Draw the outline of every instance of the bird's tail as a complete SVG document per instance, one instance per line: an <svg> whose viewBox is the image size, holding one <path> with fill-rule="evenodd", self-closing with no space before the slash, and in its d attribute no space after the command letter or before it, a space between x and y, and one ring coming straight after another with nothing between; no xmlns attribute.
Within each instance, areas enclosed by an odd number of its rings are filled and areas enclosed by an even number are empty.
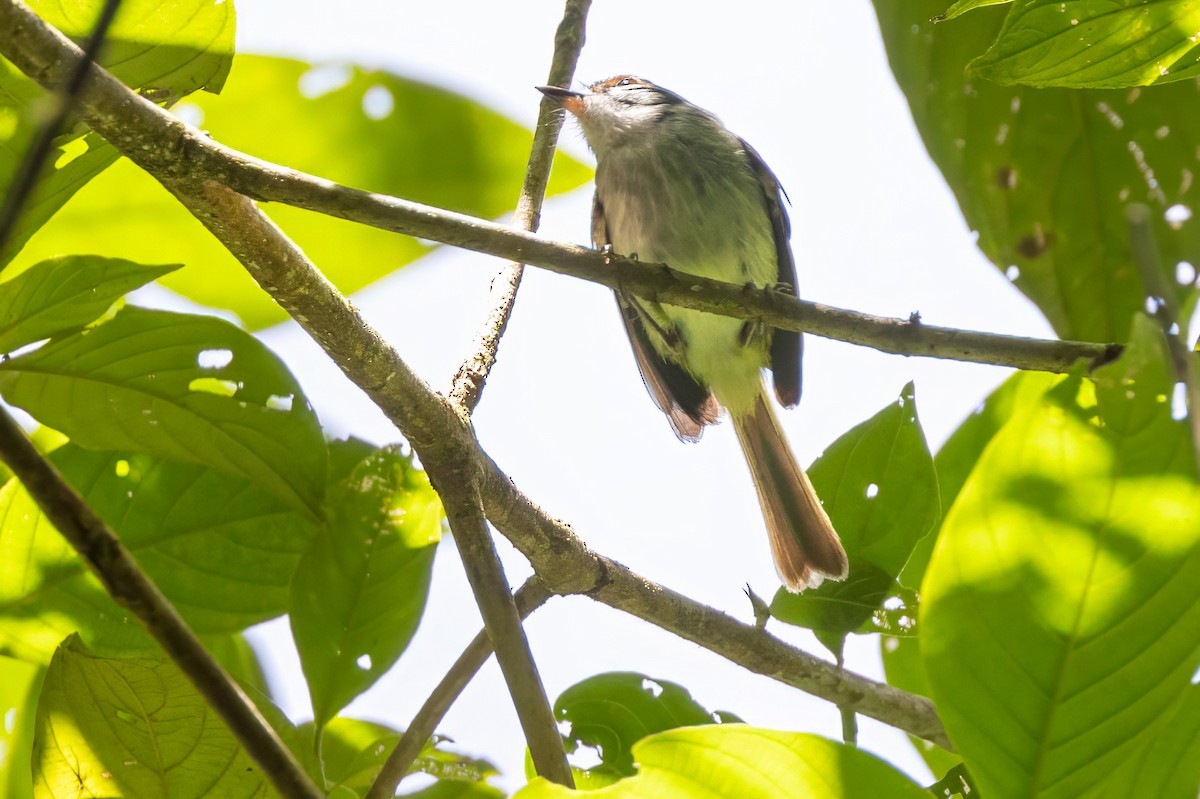
<svg viewBox="0 0 1200 799"><path fill-rule="evenodd" d="M775 413L761 391L749 413L733 417L733 424L753 478L765 520L777 569L788 591L798 592L817 585L824 579L842 580L848 575L848 561L840 540L807 475L797 462L783 435Z"/></svg>

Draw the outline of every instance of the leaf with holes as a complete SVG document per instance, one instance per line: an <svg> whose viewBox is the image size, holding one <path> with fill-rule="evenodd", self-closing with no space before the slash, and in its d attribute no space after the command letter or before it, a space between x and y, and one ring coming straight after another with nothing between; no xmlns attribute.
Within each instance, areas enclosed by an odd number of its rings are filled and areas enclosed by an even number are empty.
<svg viewBox="0 0 1200 799"><path fill-rule="evenodd" d="M1151 4L1141 0L1015 0L993 45L969 66L980 77L1001 83L1042 87L1103 88L1123 88L1195 78L1200 72L1200 45L1196 45L1200 26L1200 7L1192 0L1159 0Z"/></svg>
<svg viewBox="0 0 1200 799"><path fill-rule="evenodd" d="M828 582L797 595L780 588L772 602L771 614L782 621L811 628L836 655L846 634L858 629L882 606L918 540L928 532L940 516L938 487L932 459L917 416L914 387L911 383L904 387L898 400L838 438L808 471L851 561L849 575L845 582Z"/></svg>
<svg viewBox="0 0 1200 799"><path fill-rule="evenodd" d="M61 256L41 263L0 284L0 352L7 353L26 345L81 328L97 319L125 294L177 269L178 265L148 266L127 261L96 256Z"/></svg>
<svg viewBox="0 0 1200 799"><path fill-rule="evenodd" d="M179 0L167 4L159 0L123 0L98 61L128 85L159 101L172 101L200 89L219 92L233 60L235 18L233 3L222 0ZM0 267L9 261L42 225L87 182L99 174L119 157L115 149L80 124L57 137L50 161L52 167L35 189L10 242L0 252ZM39 110L46 100L43 90L0 57L0 197L7 191L43 115ZM90 34L103 0L32 0L29 4L41 17L80 44ZM96 252L95 244L57 247L50 255L71 251Z"/></svg>
<svg viewBox="0 0 1200 799"><path fill-rule="evenodd" d="M48 458L93 509L115 531L146 572L199 634L226 634L286 613L290 580L301 555L312 538L314 526L305 516L251 483L209 467L165 461L142 455L87 451L72 443L56 449ZM0 493L0 651L37 662L45 662L65 635L79 630L90 645L118 649L152 645L128 612L116 605L85 563L46 519L18 481L10 479Z"/></svg>
<svg viewBox="0 0 1200 799"><path fill-rule="evenodd" d="M652 734L679 727L741 721L730 713L709 711L693 699L687 689L676 683L632 672L611 672L590 677L566 689L553 705L556 718L569 724L570 731L563 736L567 753L572 754L585 747L597 750L601 763L588 769L573 765L577 785L583 788L599 788L636 773L632 751L638 741Z"/></svg>
<svg viewBox="0 0 1200 799"><path fill-rule="evenodd" d="M326 447L317 419L291 373L266 347L244 331L216 318L126 307L102 325L50 342L38 349L0 364L0 395L85 448L142 452L167 459L209 465L253 482L314 517L318 517L326 470Z"/></svg>
<svg viewBox="0 0 1200 799"><path fill-rule="evenodd" d="M1104 378L1120 391L1072 377L1006 424L991 441L946 519L922 589L921 650L940 715L984 796L1078 797L1096 789L1149 746L1172 710L1183 699L1200 659L1200 583L1193 578L1200 568L1200 490L1178 443L1188 440L1181 422L1171 419L1163 365L1151 369L1153 351L1165 357L1148 321L1141 320L1127 358L1107 368Z"/></svg>
<svg viewBox="0 0 1200 799"><path fill-rule="evenodd" d="M317 67L289 59L239 55L226 90L219 97L195 96L174 110L224 144L265 159L362 189L397 196L485 218L498 218L513 209L527 163L532 134L499 114L460 95L387 72L346 66ZM30 244L19 260L22 264L66 250L79 249L152 262L177 259L189 266L165 280L164 285L197 302L233 311L253 330L287 318L228 252L152 178L123 161L80 193ZM430 243L274 203L263 207L344 293L352 293L430 252ZM548 193L552 195L575 189L589 180L591 169L561 152L556 155ZM279 130L304 130L305 136L279 136Z"/></svg>
<svg viewBox="0 0 1200 799"><path fill-rule="evenodd" d="M819 797L836 796L842 799L928 799L929 794L889 764L861 750L809 734L776 731L731 724L676 729L656 734L637 742L632 755L639 768L637 775L596 791L573 791L539 777L517 793L513 799L566 799L596 795L611 799L778 799L782 797Z"/></svg>
<svg viewBox="0 0 1200 799"><path fill-rule="evenodd" d="M88 651L76 637L65 640L52 659L39 700L34 748L33 771L41 796L135 796L143 799L212 796L267 797L274 795L259 767L244 751L217 714L171 661L156 653L124 658L101 656Z"/></svg>
<svg viewBox="0 0 1200 799"><path fill-rule="evenodd" d="M393 666L417 630L427 596L436 544L440 537L442 517L440 504L424 473L394 448L384 448L370 455L329 492L324 523L299 563L291 587L290 622L313 703L316 724L322 725Z"/></svg>
<svg viewBox="0 0 1200 799"><path fill-rule="evenodd" d="M1192 80L1130 91L1047 89L1002 86L966 73L967 64L995 40L1007 12L1003 7L983 8L936 27L928 20L946 7L946 0L874 0L889 59L928 151L952 189L982 252L1042 310L1060 337L1098 341L1126 341L1133 314L1141 309L1145 294L1130 251L1124 209L1130 202L1143 202L1155 209L1154 231L1162 252L1165 280L1175 286L1181 307L1189 308L1196 298L1194 264L1200 264L1200 223L1195 218L1196 143L1200 140L1200 88Z"/></svg>

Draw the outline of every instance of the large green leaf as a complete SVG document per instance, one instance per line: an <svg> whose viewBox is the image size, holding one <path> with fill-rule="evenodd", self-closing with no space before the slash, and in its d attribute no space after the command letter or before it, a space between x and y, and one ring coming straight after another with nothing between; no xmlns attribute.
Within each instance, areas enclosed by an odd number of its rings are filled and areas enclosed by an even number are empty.
<svg viewBox="0 0 1200 799"><path fill-rule="evenodd" d="M53 451L49 459L103 520L112 526L152 579L198 632L210 634L231 633L286 612L291 576L313 533L313 525L286 504L248 482L208 467L157 460L145 455L91 452L69 443ZM67 634L80 630L90 645L121 649L151 645L138 623L114 603L86 565L38 509L19 482L11 479L0 492L0 651L43 663Z"/></svg>
<svg viewBox="0 0 1200 799"><path fill-rule="evenodd" d="M874 0L891 65L929 152L953 190L982 251L1043 311L1061 337L1120 342L1128 338L1131 315L1142 307L1145 293L1130 254L1124 208L1130 202L1145 202L1156 210L1154 228L1164 257L1164 279L1176 287L1184 307L1196 296L1190 272L1181 270L1186 286L1176 282L1176 263L1200 264L1200 223L1193 217L1196 144L1200 139L1200 89L1190 81L1127 92L1006 87L966 74L966 65L995 39L1005 15L1004 7L982 8L944 25L933 26L930 17L945 9L946 0Z"/></svg>
<svg viewBox="0 0 1200 799"><path fill-rule="evenodd" d="M366 190L390 194L486 218L499 217L514 207L529 152L531 134L493 111L453 93L385 72L343 67L319 67L280 58L238 56L228 85L220 97L196 97L175 108L222 142L259 157ZM162 187L124 160L84 189L29 245L18 263L25 264L61 251L96 251L148 262L179 261L188 265L163 283L197 302L234 311L253 330L286 318L237 263ZM277 204L264 207L343 292L351 293L429 252L428 243ZM561 153L556 159L550 194L574 189L590 178L588 168ZM303 135L281 136L280 130L303 131Z"/></svg>
<svg viewBox="0 0 1200 799"><path fill-rule="evenodd" d="M415 634L427 598L436 544L441 535L441 506L424 473L394 448L384 448L367 457L346 478L332 488L326 506L326 522L299 563L291 587L290 621L318 725L322 725L391 668Z"/></svg>
<svg viewBox="0 0 1200 799"><path fill-rule="evenodd" d="M216 318L127 307L102 325L51 342L38 349L0 364L0 392L5 400L26 410L41 422L66 434L75 442L91 449L132 450L170 459L210 465L255 483L316 517L325 485L326 448L317 419L291 373L266 347L244 331Z"/></svg>
<svg viewBox="0 0 1200 799"><path fill-rule="evenodd" d="M203 88L219 92L232 62L235 22L233 3L210 0L124 0L110 29L107 47L100 53L99 62L130 86L166 102ZM116 150L80 125L58 136L52 163L27 204L15 234L0 255L0 266L7 262L39 227L45 223L78 189L117 159ZM4 59L0 58L0 195L8 188L42 115L35 110L45 93ZM99 0L32 0L31 7L44 19L80 43L91 32L103 2ZM95 251L87 246L56 249L51 255L72 251Z"/></svg>
<svg viewBox="0 0 1200 799"><path fill-rule="evenodd" d="M515 795L514 799L567 799L578 796L596 795L611 799L800 799L810 797L838 797L842 799L928 799L928 794L895 768L864 751L808 734L773 731L735 724L682 728L652 735L636 744L633 754L640 773L597 791L572 791L539 777Z"/></svg>
<svg viewBox="0 0 1200 799"><path fill-rule="evenodd" d="M910 382L902 391L898 400L838 438L808 471L846 550L850 563L849 577L844 582L828 582L797 595L780 588L772 602L771 613L780 620L814 629L822 641L838 654L845 635L859 628L883 604L918 540L935 524L940 514L939 492L932 459L918 419L914 389Z"/></svg>
<svg viewBox="0 0 1200 799"><path fill-rule="evenodd" d="M64 256L43 262L0 284L0 352L7 353L31 343L77 329L96 320L123 295L176 269L179 265L147 266L127 261L90 256Z"/></svg>
<svg viewBox="0 0 1200 799"><path fill-rule="evenodd" d="M693 699L687 689L676 683L631 672L614 672L592 676L566 689L554 703L555 717L570 726L563 736L567 753L574 753L581 747L594 748L598 753L602 763L590 768L574 767L577 787L598 788L636 774L632 748L640 740L652 734L684 726L739 722L739 718L730 713L709 711Z"/></svg>
<svg viewBox="0 0 1200 799"><path fill-rule="evenodd" d="M1200 74L1197 39L1200 28L1200 6L1192 0L1160 0L1150 3L1140 0L1015 0L992 47L970 65L977 75L1000 83L1085 88L1120 88L1187 79Z"/></svg>
<svg viewBox="0 0 1200 799"><path fill-rule="evenodd" d="M1185 697L1165 718L1156 733L1152 734L1138 755L1126 761L1108 778L1093 799L1195 799L1200 785L1200 685L1193 684L1187 688Z"/></svg>
<svg viewBox="0 0 1200 799"><path fill-rule="evenodd" d="M933 460L944 514L951 507L987 445L996 433L1015 414L1039 402L1046 391L1063 378L1059 375L1037 372L1018 372L997 388L977 410L967 418L942 446ZM907 691L929 697L931 691L920 656L920 624L909 628L904 634L880 636L882 660L889 684ZM899 578L902 585L911 588L920 587L940 531L940 520L934 529L917 543ZM961 757L923 739L910 736L910 741L936 774L944 773L961 762ZM916 609L904 608L910 622Z"/></svg>
<svg viewBox="0 0 1200 799"><path fill-rule="evenodd" d="M160 656L145 655L126 658L101 657L90 652L73 636L56 651L45 680L38 709L34 752L35 796L46 799L126 796L141 799L185 799L205 797L273 797L268 781L219 718L173 663Z"/></svg>
<svg viewBox="0 0 1200 799"><path fill-rule="evenodd" d="M5 722L0 728L0 795L10 799L31 799L33 792L32 779L29 766L33 744L34 724L38 697L44 672L44 667L0 656L0 716Z"/></svg>
<svg viewBox="0 0 1200 799"><path fill-rule="evenodd" d="M1185 694L1200 657L1200 491L1193 474L1182 470L1179 440L1188 440L1182 423L1172 419L1148 352L1165 357L1151 325L1142 319L1127 362L1111 366L1112 389L1099 384L1097 405L1090 384L1073 377L1051 391L1040 403L1013 418L991 441L946 520L922 590L922 652L939 713L984 796L1077 797L1102 787L1106 778L1146 750ZM1128 411L1156 406L1155 416Z"/></svg>

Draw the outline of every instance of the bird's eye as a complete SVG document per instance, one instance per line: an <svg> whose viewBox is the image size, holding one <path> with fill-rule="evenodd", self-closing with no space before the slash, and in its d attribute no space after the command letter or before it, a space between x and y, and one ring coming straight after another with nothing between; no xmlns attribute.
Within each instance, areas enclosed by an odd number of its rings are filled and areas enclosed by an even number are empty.
<svg viewBox="0 0 1200 799"><path fill-rule="evenodd" d="M616 84L619 86L629 86L633 84L633 80L629 78L623 78Z"/></svg>

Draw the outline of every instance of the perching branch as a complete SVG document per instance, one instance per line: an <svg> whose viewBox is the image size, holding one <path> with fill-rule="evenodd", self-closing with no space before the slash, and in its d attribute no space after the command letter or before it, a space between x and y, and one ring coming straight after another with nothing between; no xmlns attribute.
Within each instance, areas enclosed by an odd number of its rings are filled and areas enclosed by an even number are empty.
<svg viewBox="0 0 1200 799"><path fill-rule="evenodd" d="M399 783L410 770L426 743L432 736L446 713L493 652L486 630L476 635L414 717L368 792L365 799L392 799ZM522 621L552 596L537 577L531 577L514 593L514 600Z"/></svg>
<svg viewBox="0 0 1200 799"><path fill-rule="evenodd" d="M253 203L212 182L202 182L189 175L185 155L171 147L183 145L186 128L97 69L82 101L87 122L172 190L182 185L220 213L200 213L200 219L222 238L265 289L320 344L348 377L367 393L410 441L424 463L456 463L477 481L486 515L530 560L537 573L554 593L583 593L693 641L741 665L945 746L950 746L930 701L839 669L713 609L640 578L621 565L592 553L568 526L546 514L519 491L481 449L468 424L445 399L432 391L395 353ZM61 80L59 60L74 47L15 0L0 0L0 52L50 89ZM604 257L583 249L543 242L546 246L576 251L579 264ZM539 244L538 238L490 225L504 236ZM468 232L480 223L459 216ZM446 215L426 209L435 219Z"/></svg>
<svg viewBox="0 0 1200 799"><path fill-rule="evenodd" d="M779 292L743 288L547 239L501 225L396 198L349 188L254 158L225 147L131 91L102 69L96 68L80 99L84 118L91 127L148 172L161 180L214 181L258 200L280 202L388 230L437 241L566 274L662 302L734 317L759 320L778 329L797 330L902 355L917 355L1043 371L1067 372L1081 359L1093 368L1119 357L1122 347L1116 344L1034 339L924 325L920 321L885 318L803 301ZM44 87L54 90L66 81L65 66L75 47L17 0L0 0L0 53Z"/></svg>
<svg viewBox="0 0 1200 799"><path fill-rule="evenodd" d="M505 266L493 279L491 286L492 307L476 335L476 349L457 370L449 398L471 414L478 402L511 314L524 269L522 262L515 261ZM514 215L512 227L535 232L540 222L540 213L563 120L556 104L548 98L542 97L539 114L524 182ZM555 47L548 79L548 85L569 85L573 77L577 61L585 39L585 23L591 0L567 0L564 14L555 36Z"/></svg>
<svg viewBox="0 0 1200 799"><path fill-rule="evenodd" d="M37 450L10 415L0 407L0 456L50 521L94 571L114 600L137 618L225 723L281 795L298 799L320 799L323 795L248 697L217 662L112 531Z"/></svg>

